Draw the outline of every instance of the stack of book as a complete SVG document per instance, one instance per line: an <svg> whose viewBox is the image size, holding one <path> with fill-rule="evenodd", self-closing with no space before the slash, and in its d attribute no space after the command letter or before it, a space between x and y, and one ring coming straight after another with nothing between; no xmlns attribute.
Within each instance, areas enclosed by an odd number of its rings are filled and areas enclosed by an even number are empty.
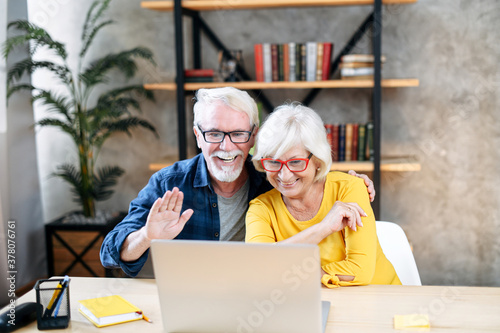
<svg viewBox="0 0 500 333"><path fill-rule="evenodd" d="M325 128L327 133L327 137L332 149L332 159L334 162L339 161L373 161L373 122L369 122L365 124L354 123L342 124L325 124Z"/></svg>
<svg viewBox="0 0 500 333"><path fill-rule="evenodd" d="M185 69L184 74L185 78L185 82L189 83L200 82L213 82L214 80L214 70L212 69Z"/></svg>
<svg viewBox="0 0 500 333"><path fill-rule="evenodd" d="M300 43L290 42L292 43L279 44L263 43L254 45L254 49L256 80L260 82L288 81L292 82L297 81L315 81L328 80L330 76L331 60L333 52L333 43L327 42L312 42Z"/></svg>
<svg viewBox="0 0 500 333"><path fill-rule="evenodd" d="M340 66L341 79L347 80L352 79L373 79L374 73L374 56L370 54L351 54L342 56ZM381 56L381 61L382 65L385 62L386 58L385 56Z"/></svg>

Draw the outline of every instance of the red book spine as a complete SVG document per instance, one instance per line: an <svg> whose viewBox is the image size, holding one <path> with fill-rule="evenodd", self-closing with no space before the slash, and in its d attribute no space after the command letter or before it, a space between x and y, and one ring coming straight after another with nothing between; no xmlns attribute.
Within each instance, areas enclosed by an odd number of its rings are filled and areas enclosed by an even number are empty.
<svg viewBox="0 0 500 333"><path fill-rule="evenodd" d="M255 68L256 81L261 82L265 81L264 80L264 76L263 59L263 55L262 44L255 44L254 47Z"/></svg>
<svg viewBox="0 0 500 333"><path fill-rule="evenodd" d="M278 60L278 45L276 44L272 44L271 47L271 55L272 75L272 81L279 81L279 70L278 65L279 67Z"/></svg>
<svg viewBox="0 0 500 333"><path fill-rule="evenodd" d="M214 70L212 69L185 69L184 73L185 77L213 77L214 73Z"/></svg>
<svg viewBox="0 0 500 333"><path fill-rule="evenodd" d="M332 160L334 161L338 161L339 159L339 124L333 124L332 127L332 140L331 144L332 148Z"/></svg>
<svg viewBox="0 0 500 333"><path fill-rule="evenodd" d="M323 55L322 80L329 80L331 67L331 59L333 52L333 43L324 43L323 51Z"/></svg>
<svg viewBox="0 0 500 333"><path fill-rule="evenodd" d="M351 158L354 162L355 161L358 159L358 142L359 142L358 138L358 134L359 124L355 123L354 125L353 123L353 128L352 145L352 149Z"/></svg>

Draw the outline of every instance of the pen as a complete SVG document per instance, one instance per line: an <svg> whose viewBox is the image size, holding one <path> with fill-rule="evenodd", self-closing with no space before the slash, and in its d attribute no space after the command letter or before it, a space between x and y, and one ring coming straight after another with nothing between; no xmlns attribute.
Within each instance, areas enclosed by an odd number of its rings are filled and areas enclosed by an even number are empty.
<svg viewBox="0 0 500 333"><path fill-rule="evenodd" d="M55 302L57 303L58 299L59 301L58 297L60 294L62 290L62 286L61 282L59 282L55 290L51 299L48 304L43 316L46 317L50 317L53 311L53 307ZM64 278L63 282L70 278L66 275Z"/></svg>
<svg viewBox="0 0 500 333"><path fill-rule="evenodd" d="M59 298L56 304L56 306L54 310L54 318L57 317L62 301L64 297L64 294L66 290L69 283L69 277L66 275L64 278L62 285L62 290L61 290Z"/></svg>

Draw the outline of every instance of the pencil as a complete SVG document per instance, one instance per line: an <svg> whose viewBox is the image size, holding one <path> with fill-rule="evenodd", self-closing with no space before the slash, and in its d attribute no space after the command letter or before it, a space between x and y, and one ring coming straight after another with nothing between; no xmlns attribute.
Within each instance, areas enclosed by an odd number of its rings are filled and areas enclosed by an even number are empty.
<svg viewBox="0 0 500 333"><path fill-rule="evenodd" d="M144 313L143 315L143 319L148 322L151 323L152 323L152 320L148 318Z"/></svg>

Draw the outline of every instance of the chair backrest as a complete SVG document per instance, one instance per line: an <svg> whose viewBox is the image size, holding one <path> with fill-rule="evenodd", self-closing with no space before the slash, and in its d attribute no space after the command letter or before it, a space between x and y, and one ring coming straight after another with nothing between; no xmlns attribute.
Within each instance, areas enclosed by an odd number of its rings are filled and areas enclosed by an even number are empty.
<svg viewBox="0 0 500 333"><path fill-rule="evenodd" d="M385 255L394 267L399 278L403 285L422 285L421 282L417 266L408 240L402 228L395 223L382 221L376 221L376 225L377 235L382 249Z"/></svg>

